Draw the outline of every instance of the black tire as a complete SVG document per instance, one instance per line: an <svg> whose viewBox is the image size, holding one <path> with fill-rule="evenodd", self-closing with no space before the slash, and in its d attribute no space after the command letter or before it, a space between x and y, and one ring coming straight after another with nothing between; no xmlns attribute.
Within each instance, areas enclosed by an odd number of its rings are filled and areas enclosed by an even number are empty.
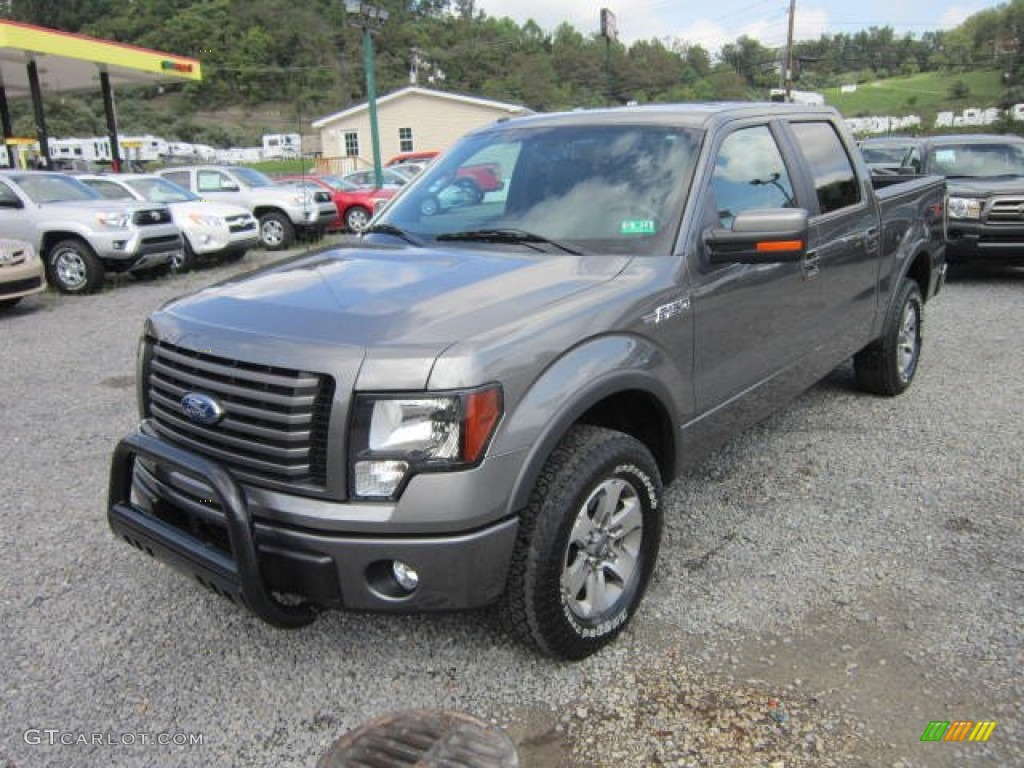
<svg viewBox="0 0 1024 768"><path fill-rule="evenodd" d="M371 211L364 207L357 205L353 205L346 210L345 217L345 225L349 232L354 233L358 233L365 229L372 217Z"/></svg>
<svg viewBox="0 0 1024 768"><path fill-rule="evenodd" d="M895 396L905 391L912 383L919 364L922 346L923 312L924 301L917 283L905 278L899 287L896 299L887 315L881 336L854 356L854 368L858 386L865 391L884 396Z"/></svg>
<svg viewBox="0 0 1024 768"><path fill-rule="evenodd" d="M626 626L643 596L655 565L661 536L661 479L657 464L645 446L629 435L599 427L578 424L570 430L547 460L522 516L505 592L497 607L504 630L551 657L576 660L590 656L612 641ZM620 515L616 524L610 524L609 513ZM601 500L614 504L614 510L600 505Z"/></svg>
<svg viewBox="0 0 1024 768"><path fill-rule="evenodd" d="M189 242L187 236L183 236L183 247L180 256L173 258L167 263L168 271L172 274L181 274L186 273L195 268L197 257Z"/></svg>
<svg viewBox="0 0 1024 768"><path fill-rule="evenodd" d="M457 181L457 185L463 192L470 204L478 204L482 202L484 194L473 179L464 178Z"/></svg>
<svg viewBox="0 0 1024 768"><path fill-rule="evenodd" d="M259 216L260 236L261 243L267 251L283 250L291 246L295 238L295 228L287 216L279 212L272 211Z"/></svg>
<svg viewBox="0 0 1024 768"><path fill-rule="evenodd" d="M440 205L437 199L433 197L425 197L420 204L420 213L424 216L432 216L439 212L440 208Z"/></svg>
<svg viewBox="0 0 1024 768"><path fill-rule="evenodd" d="M58 242L47 252L46 265L48 281L61 293L72 295L81 295L94 293L102 287L105 273L103 264L89 245L80 239L67 239Z"/></svg>

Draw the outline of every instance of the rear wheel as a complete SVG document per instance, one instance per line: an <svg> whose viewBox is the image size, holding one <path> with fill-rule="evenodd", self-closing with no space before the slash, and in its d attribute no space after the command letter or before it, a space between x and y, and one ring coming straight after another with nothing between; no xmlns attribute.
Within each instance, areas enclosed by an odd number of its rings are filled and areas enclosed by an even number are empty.
<svg viewBox="0 0 1024 768"><path fill-rule="evenodd" d="M919 286L913 281L905 278L899 288L897 296L886 319L881 336L854 356L854 367L858 385L867 392L892 397L903 392L912 384L919 363L922 345L923 301Z"/></svg>
<svg viewBox="0 0 1024 768"><path fill-rule="evenodd" d="M351 232L356 233L363 231L368 224L371 218L371 214L369 210L361 206L355 205L349 208L345 215L346 228Z"/></svg>
<svg viewBox="0 0 1024 768"><path fill-rule="evenodd" d="M260 226L260 236L261 242L266 249L272 251L285 249L294 242L295 234L295 229L288 217L279 212L273 211L264 214L259 218Z"/></svg>
<svg viewBox="0 0 1024 768"><path fill-rule="evenodd" d="M103 283L105 272L104 266L90 246L83 241L76 239L68 239L56 243L49 251L46 262L49 282L62 293L76 295L93 293L100 289Z"/></svg>
<svg viewBox="0 0 1024 768"><path fill-rule="evenodd" d="M566 435L547 461L521 518L517 543L499 613L503 626L513 635L553 657L574 660L588 657L613 640L627 624L642 598L655 565L661 534L661 482L658 467L646 447L630 436L612 430L579 424Z"/></svg>

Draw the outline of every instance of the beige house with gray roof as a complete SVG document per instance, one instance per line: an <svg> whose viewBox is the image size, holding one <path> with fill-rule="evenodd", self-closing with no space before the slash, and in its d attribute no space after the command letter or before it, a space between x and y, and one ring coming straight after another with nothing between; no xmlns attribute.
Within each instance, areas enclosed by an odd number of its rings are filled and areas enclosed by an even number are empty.
<svg viewBox="0 0 1024 768"><path fill-rule="evenodd" d="M412 86L391 93L377 99L377 110L381 158L385 164L390 157L405 152L434 150L443 151L469 131L505 117L531 113L528 108L518 105ZM320 134L322 151L320 170L343 172L372 167L373 157L368 104L364 103L314 121L311 126Z"/></svg>

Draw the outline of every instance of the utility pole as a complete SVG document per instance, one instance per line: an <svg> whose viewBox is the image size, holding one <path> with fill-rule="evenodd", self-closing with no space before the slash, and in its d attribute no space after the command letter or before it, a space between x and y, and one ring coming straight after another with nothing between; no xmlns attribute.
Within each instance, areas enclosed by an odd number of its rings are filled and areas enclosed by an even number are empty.
<svg viewBox="0 0 1024 768"><path fill-rule="evenodd" d="M787 103L792 101L793 70L794 66L794 31L795 9L795 0L790 0L788 24L787 47L787 57L785 65L785 76L784 80L785 100Z"/></svg>
<svg viewBox="0 0 1024 768"><path fill-rule="evenodd" d="M375 184L378 189L383 187L383 179L376 98L375 59L372 32L377 30L387 21L389 14L386 10L358 0L345 0L345 7L349 22L362 30L367 95L371 137Z"/></svg>

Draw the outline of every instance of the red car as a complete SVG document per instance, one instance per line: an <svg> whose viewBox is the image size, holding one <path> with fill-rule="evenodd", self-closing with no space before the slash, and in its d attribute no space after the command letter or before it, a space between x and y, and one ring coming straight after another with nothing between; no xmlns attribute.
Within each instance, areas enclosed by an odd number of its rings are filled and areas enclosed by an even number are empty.
<svg viewBox="0 0 1024 768"><path fill-rule="evenodd" d="M327 230L332 231L344 229L354 233L365 228L377 207L395 194L395 189L374 189L360 188L338 177L329 175L301 175L280 177L276 180L283 183L306 183L330 192L338 211L338 217L328 224Z"/></svg>
<svg viewBox="0 0 1024 768"><path fill-rule="evenodd" d="M474 202L480 203L486 193L500 190L505 186L501 173L501 166L497 163L490 162L461 166L456 173L461 185ZM393 156L386 162L385 167L393 167L408 163L431 162L441 154L437 151L414 151Z"/></svg>

